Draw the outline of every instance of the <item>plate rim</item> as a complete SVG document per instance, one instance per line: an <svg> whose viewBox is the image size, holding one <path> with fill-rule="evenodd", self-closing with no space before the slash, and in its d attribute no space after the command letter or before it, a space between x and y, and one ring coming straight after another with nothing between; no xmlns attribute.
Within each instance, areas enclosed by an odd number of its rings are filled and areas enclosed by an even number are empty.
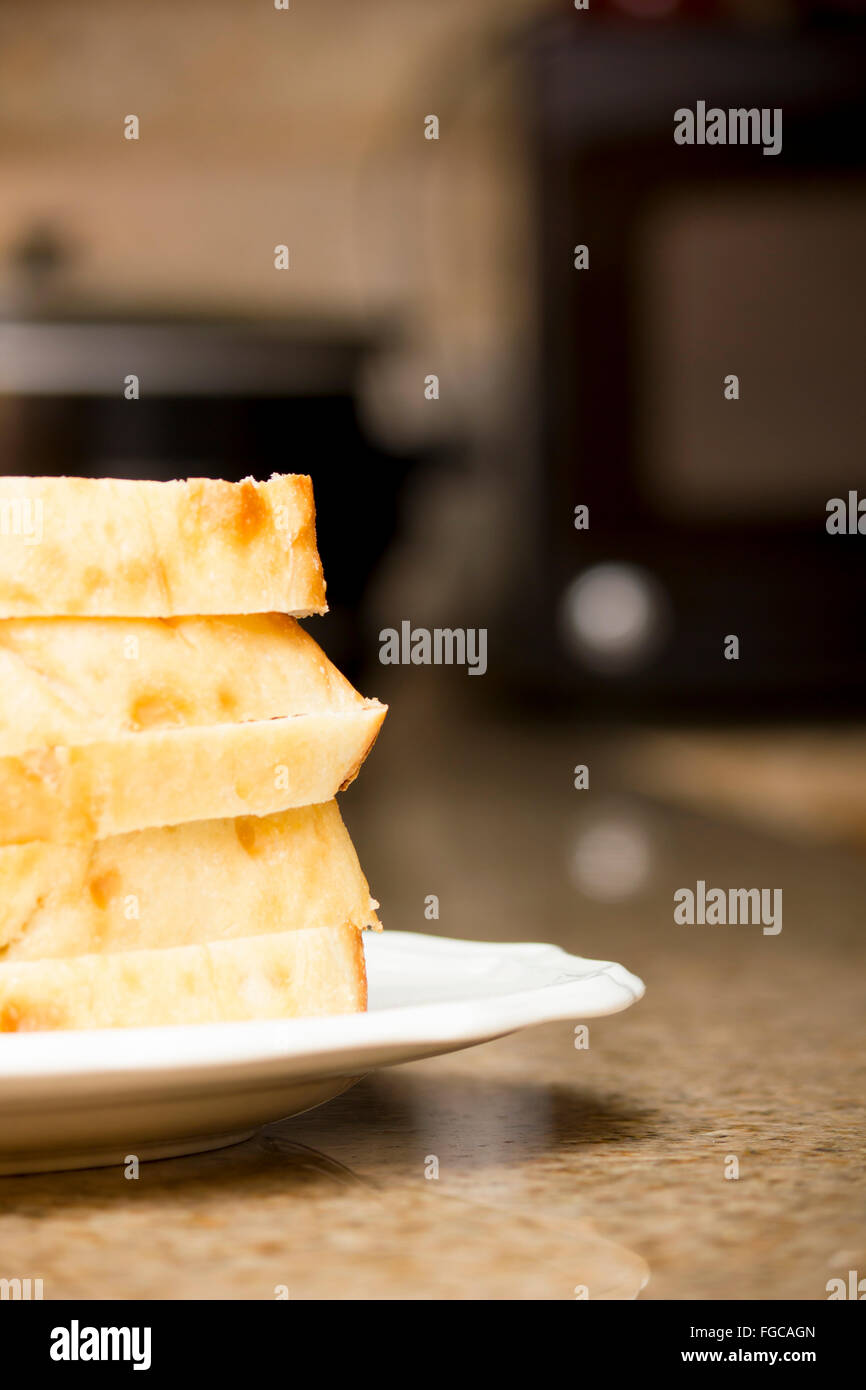
<svg viewBox="0 0 866 1390"><path fill-rule="evenodd" d="M306 1019L278 1019L109 1029L65 1030L0 1035L0 1093L8 1097L21 1085L84 1082L90 1087L107 1088L124 1076L164 1084L192 1084L204 1075L242 1077L246 1071L278 1077L300 1061L307 1061L317 1075L325 1075L324 1067L362 1071L415 1059L436 1051L460 1050L537 1024L603 1016L624 1010L644 996L644 982L618 963L577 956L550 942L486 942L414 932L388 931L367 942L373 953L393 948L395 956L411 949L473 955L495 952L513 955L547 953L558 963L580 967L574 979L493 995L375 1008L367 1012ZM401 1048L408 1054L393 1061L361 1062L365 1053ZM583 1003L580 998L589 984L603 987L596 1002Z"/></svg>

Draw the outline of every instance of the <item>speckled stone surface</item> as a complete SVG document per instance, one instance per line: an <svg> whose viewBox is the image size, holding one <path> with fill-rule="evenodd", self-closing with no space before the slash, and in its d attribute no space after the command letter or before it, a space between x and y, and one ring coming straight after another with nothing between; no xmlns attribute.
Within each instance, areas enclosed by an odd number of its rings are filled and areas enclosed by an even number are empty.
<svg viewBox="0 0 866 1390"><path fill-rule="evenodd" d="M143 1165L137 1182L112 1169L0 1179L0 1275L43 1277L45 1298L274 1298L282 1288L293 1298L618 1298L824 1298L827 1279L865 1268L863 1118L866 1073L863 1050L866 865L850 851L804 846L632 794L613 739L563 726L532 734L516 722L485 719L472 725L429 704L420 680L404 696L344 810L388 926L474 938L551 940L586 955L620 960L646 980L647 997L627 1013L592 1023L588 1050L576 1050L571 1024L553 1024L468 1051L371 1075L331 1104L221 1152ZM770 937L754 926L678 926L673 919L673 892L702 878L710 885L783 888L783 931ZM572 769L578 761L591 764L591 791L574 791ZM440 896L440 921L424 921L425 896ZM633 891L617 901L609 894L629 880ZM587 857L606 871L586 880Z"/></svg>

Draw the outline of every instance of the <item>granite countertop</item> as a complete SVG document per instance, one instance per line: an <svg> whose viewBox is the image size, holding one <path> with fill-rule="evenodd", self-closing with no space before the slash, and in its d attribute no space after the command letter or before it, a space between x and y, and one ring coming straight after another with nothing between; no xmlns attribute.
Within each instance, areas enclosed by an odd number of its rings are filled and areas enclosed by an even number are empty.
<svg viewBox="0 0 866 1390"><path fill-rule="evenodd" d="M827 1279L865 1268L863 1147L863 911L866 865L853 850L755 830L682 804L669 806L631 785L614 737L554 726L541 730L504 719L462 724L424 706L417 693L397 710L344 810L388 926L491 940L551 940L585 955L620 960L647 981L647 997L628 1012L591 1023L589 1049L575 1049L572 1024L553 1024L460 1053L375 1073L325 1107L269 1128L242 1145L209 1154L147 1164L133 1183L115 1168L0 1179L0 1253L3 1265L44 1278L45 1298L273 1298L282 1286L292 1298L674 1298L824 1298ZM772 937L751 926L680 926L673 921L673 891L700 880L717 885L783 888L784 930ZM574 791L572 769L579 762L591 765L591 791ZM440 897L439 923L424 921L424 898ZM424 1177L431 1154L439 1159L439 1179Z"/></svg>

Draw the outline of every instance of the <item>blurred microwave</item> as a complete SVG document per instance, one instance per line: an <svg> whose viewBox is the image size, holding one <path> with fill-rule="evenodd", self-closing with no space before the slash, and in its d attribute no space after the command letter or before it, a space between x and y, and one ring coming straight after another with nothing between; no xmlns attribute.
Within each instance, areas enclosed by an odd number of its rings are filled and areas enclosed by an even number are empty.
<svg viewBox="0 0 866 1390"><path fill-rule="evenodd" d="M702 27L552 24L538 30L532 45L532 143L537 179L540 325L539 442L544 483L537 552L546 557L530 599L536 640L526 645L524 674L600 702L754 712L859 707L866 689L864 536L827 534L828 500L866 494L866 394L863 385L866 308L865 31L759 33ZM678 145L673 139L675 111L705 108L782 108L784 140L777 155L751 145ZM725 657L730 636L738 638L739 659Z"/></svg>

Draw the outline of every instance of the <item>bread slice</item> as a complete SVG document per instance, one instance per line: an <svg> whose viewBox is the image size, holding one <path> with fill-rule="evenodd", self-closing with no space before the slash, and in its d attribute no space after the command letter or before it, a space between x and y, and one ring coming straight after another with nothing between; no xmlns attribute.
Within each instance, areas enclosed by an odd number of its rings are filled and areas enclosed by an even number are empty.
<svg viewBox="0 0 866 1390"><path fill-rule="evenodd" d="M214 616L167 619L69 618L11 619L0 622L0 757L44 746L75 745L158 728L181 728L277 718L299 714L356 711L366 703L296 620L280 613L251 616Z"/></svg>
<svg viewBox="0 0 866 1390"><path fill-rule="evenodd" d="M378 927L374 901L335 801L269 816L210 821L138 832L94 842L71 845L36 842L0 849L0 962L101 953L115 954L338 926Z"/></svg>
<svg viewBox="0 0 866 1390"><path fill-rule="evenodd" d="M246 814L265 815L288 807L326 802L353 779L379 732L386 708L358 694L293 618L273 614L170 619L10 619L0 622L0 845L36 839L93 839L152 826Z"/></svg>
<svg viewBox="0 0 866 1390"><path fill-rule="evenodd" d="M260 1019L291 1018L360 1012L366 1008L366 977L360 931L345 925L168 948L0 964L0 1033L38 1030L127 1027Z"/></svg>
<svg viewBox="0 0 866 1390"><path fill-rule="evenodd" d="M197 479L164 482L66 477L0 477L0 617L65 615L163 617L191 614L283 612L304 615L326 612L325 587L316 542L312 483L306 475L274 475L268 482Z"/></svg>

